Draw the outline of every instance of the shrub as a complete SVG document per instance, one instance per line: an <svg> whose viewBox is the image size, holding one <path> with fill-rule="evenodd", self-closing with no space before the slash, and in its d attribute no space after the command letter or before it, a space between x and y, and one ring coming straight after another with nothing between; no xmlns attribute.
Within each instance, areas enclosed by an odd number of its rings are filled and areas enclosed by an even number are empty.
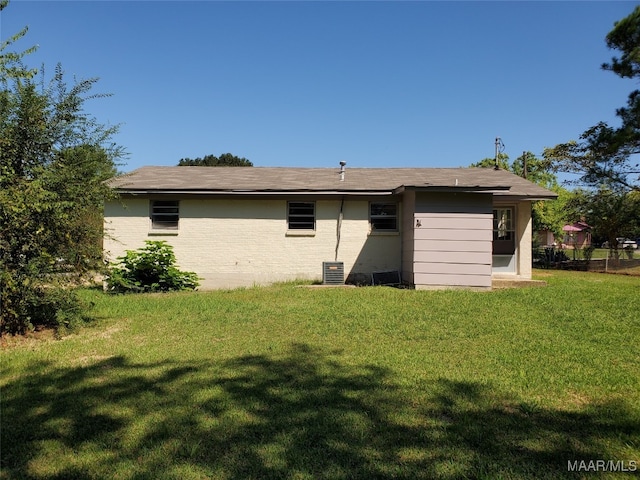
<svg viewBox="0 0 640 480"><path fill-rule="evenodd" d="M624 248L624 251L628 259L633 259L634 253L634 252L631 246L630 245L626 245Z"/></svg>
<svg viewBox="0 0 640 480"><path fill-rule="evenodd" d="M2 309L0 313L0 335L7 334L21 334L41 328L54 328L58 334L68 331L72 331L88 318L84 313L88 306L79 299L74 290L67 285L60 285L55 278L49 278L45 284L42 279L38 280L25 276L11 275L3 271L0 277L0 295L2 299Z"/></svg>
<svg viewBox="0 0 640 480"><path fill-rule="evenodd" d="M583 249L583 258L588 262L590 262L592 258L595 247L594 245L589 245Z"/></svg>
<svg viewBox="0 0 640 480"><path fill-rule="evenodd" d="M146 246L141 248L136 251L128 250L124 256L118 257L117 261L109 267L106 279L107 291L114 293L157 292L192 290L199 285L197 273L191 272L182 272L175 265L176 259L171 246L164 241L146 241Z"/></svg>

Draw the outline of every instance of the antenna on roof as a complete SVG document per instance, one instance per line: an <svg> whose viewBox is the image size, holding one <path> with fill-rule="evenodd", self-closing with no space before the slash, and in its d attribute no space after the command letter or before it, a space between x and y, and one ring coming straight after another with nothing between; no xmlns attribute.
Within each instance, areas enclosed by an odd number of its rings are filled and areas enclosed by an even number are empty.
<svg viewBox="0 0 640 480"><path fill-rule="evenodd" d="M505 146L500 137L496 137L495 142L495 155L494 168L495 170L499 170L499 154L503 152L505 148Z"/></svg>

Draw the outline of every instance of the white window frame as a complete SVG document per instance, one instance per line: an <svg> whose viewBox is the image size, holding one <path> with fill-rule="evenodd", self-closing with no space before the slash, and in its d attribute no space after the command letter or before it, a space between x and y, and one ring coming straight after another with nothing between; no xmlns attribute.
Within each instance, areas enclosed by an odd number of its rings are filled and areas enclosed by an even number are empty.
<svg viewBox="0 0 640 480"><path fill-rule="evenodd" d="M370 230L372 233L379 232L399 232L399 206L398 202L369 202L369 216ZM375 225L377 221L385 223L393 218L395 225L393 228L379 228ZM390 207L394 206L394 213L385 212L385 207ZM378 210L381 206L381 211L377 211L374 214L374 207Z"/></svg>
<svg viewBox="0 0 640 480"><path fill-rule="evenodd" d="M517 247L516 240L516 209L512 206L499 206L493 208L493 255L514 255Z"/></svg>

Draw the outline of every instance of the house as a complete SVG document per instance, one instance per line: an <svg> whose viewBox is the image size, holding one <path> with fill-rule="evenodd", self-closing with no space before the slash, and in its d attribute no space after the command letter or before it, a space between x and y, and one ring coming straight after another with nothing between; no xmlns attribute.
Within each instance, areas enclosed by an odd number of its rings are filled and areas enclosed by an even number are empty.
<svg viewBox="0 0 640 480"><path fill-rule="evenodd" d="M506 171L487 168L346 168L343 161L340 168L192 167L144 167L110 181L121 198L105 203L105 253L110 260L143 246L145 240L164 240L173 246L180 269L197 272L202 279L201 288L228 288L300 279L321 280L327 265L342 265L346 282L369 284L375 272L398 272L403 282L419 289L457 287L491 289L492 278L531 279L531 201L556 198L556 194Z"/></svg>
<svg viewBox="0 0 640 480"><path fill-rule="evenodd" d="M571 224L567 224L562 227L563 235L562 239L557 239L552 231L547 229L543 230L537 232L537 241L540 246L567 249L582 249L592 245L592 227L582 220Z"/></svg>
<svg viewBox="0 0 640 480"><path fill-rule="evenodd" d="M562 229L565 233L562 243L568 248L573 249L580 249L591 246L591 233L592 227L587 224L583 221L579 221L572 224L564 225Z"/></svg>

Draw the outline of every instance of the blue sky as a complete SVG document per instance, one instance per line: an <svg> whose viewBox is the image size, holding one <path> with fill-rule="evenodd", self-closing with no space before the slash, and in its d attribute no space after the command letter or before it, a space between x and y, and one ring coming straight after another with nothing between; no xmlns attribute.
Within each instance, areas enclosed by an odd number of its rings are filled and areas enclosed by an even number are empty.
<svg viewBox="0 0 640 480"><path fill-rule="evenodd" d="M483 2L440 1L380 2L59 1L13 0L0 17L0 34L3 40L28 24L29 32L17 47L39 44L38 51L27 59L28 65L41 66L51 73L59 61L69 79L99 77L95 91L112 93L113 97L88 101L86 110L104 124L122 124L115 140L128 151L123 172L145 165L176 165L179 159L227 152L250 159L257 166L336 167L341 159L352 167L459 167L494 155L494 139L500 137L511 160L528 150L539 156L545 147L573 139L600 120L616 124L615 111L638 85L599 68L616 53L607 49L604 38L616 22L629 14L638 2Z"/></svg>

